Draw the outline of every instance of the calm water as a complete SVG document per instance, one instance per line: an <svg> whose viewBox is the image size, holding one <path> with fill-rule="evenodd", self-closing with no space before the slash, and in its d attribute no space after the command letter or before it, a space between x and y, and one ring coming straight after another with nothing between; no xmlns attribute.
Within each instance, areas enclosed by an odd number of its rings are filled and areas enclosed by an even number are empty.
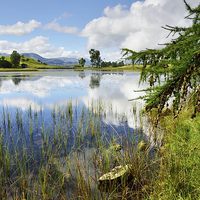
<svg viewBox="0 0 200 200"><path fill-rule="evenodd" d="M127 101L145 94L140 92L134 92L134 90L143 89L146 85L138 86L139 78L140 74L129 71L93 71L87 70L83 71L73 70L45 70L47 71L29 72L0 73L0 99L1 125L1 129L8 138L10 134L15 141L19 141L19 131L28 137L31 135L35 143L42 144L41 137L42 128L54 133L57 128L55 124L59 124L59 126L67 126L67 129L73 131L75 136L77 134L82 114L84 111L84 119L89 118L93 112L101 112L101 116L99 119L101 128L107 126L107 131L115 133L119 135L130 132L134 134L136 129L141 125L139 120L135 118L134 114L138 113L143 104L143 101ZM63 106L68 106L72 104L72 116L73 126L68 119L61 121L67 111L62 110ZM74 144L74 138L71 136L70 144ZM20 120L23 125L19 126ZM100 111L96 111L97 107ZM87 130L80 130L84 132ZM33 134L27 134L31 132Z"/></svg>
<svg viewBox="0 0 200 200"><path fill-rule="evenodd" d="M125 146L129 141L136 146L138 140L147 139L148 132L144 129L147 125L144 118L139 113L143 105L143 101L127 101L130 99L136 98L145 94L141 92L134 92L134 90L145 89L146 85L138 86L139 78L140 74L129 71L94 71L56 70L45 70L47 71L10 73L0 73L0 124L1 141L4 151L8 153L11 164L15 162L16 158L23 161L24 155L28 155L25 165L30 166L30 171L34 171L35 176L37 176L42 165L46 169L53 158L54 163L60 171L67 173L68 167L68 163L65 157L70 157L72 169L76 169L76 158L73 153L78 151L78 158L80 163L87 163L88 171L84 176L92 177L93 186L92 187L95 192L97 178L102 175L101 171L96 172L97 168L93 166L94 157L98 154L101 158L101 149L107 149L112 142ZM73 182L71 189L66 190L69 192L73 190L76 178L72 178ZM38 168L34 168L36 161ZM71 177L77 177L73 173ZM83 164L81 170L84 172ZM30 172L25 171L28 175ZM109 168L112 168L112 163Z"/></svg>
<svg viewBox="0 0 200 200"><path fill-rule="evenodd" d="M118 71L114 72L108 71L93 71L55 70L46 70L48 71L30 72L8 73L0 73L0 106L9 107L9 109L15 109L17 108L23 111L28 110L31 104L32 109L43 110L46 114L50 110L57 104L61 106L66 104L69 100L76 101L78 105L84 105L88 108L89 102L98 100L100 98L108 107L104 109L109 109L111 103L114 111L120 114L125 114L130 118L129 113L132 108L134 103L127 100L137 97L144 93L138 92L134 92L134 90L145 88L145 86L138 86L139 77L139 73L134 73L130 71L123 71L125 72ZM117 123L115 119L107 116L107 120L111 123ZM129 124L130 127L134 125Z"/></svg>

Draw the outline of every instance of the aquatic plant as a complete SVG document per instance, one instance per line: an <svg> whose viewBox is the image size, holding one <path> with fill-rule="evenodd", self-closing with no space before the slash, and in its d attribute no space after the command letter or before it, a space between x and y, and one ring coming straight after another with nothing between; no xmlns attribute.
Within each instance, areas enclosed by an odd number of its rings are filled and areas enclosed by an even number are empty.
<svg viewBox="0 0 200 200"><path fill-rule="evenodd" d="M102 199L113 198L123 196L128 198L132 197L135 198L143 196L148 196L152 188L152 178L156 168L153 164L158 157L151 157L152 151L150 145L150 141L146 140L149 148L144 152L138 152L137 147L139 140L146 138L144 130L135 123L135 129L131 129L128 125L128 119L124 114L120 117L111 111L116 112L111 103L109 113L106 112L106 106L101 99L88 103L88 108L84 105L80 107L70 99L64 106L58 105L54 105L52 109L50 118L45 118L42 111L38 112L34 106L30 106L27 111L23 112L18 109L14 111L2 108L2 116L0 134L0 199L11 197L14 199L20 198L29 199L48 199L52 198L59 199L72 199L76 198L89 199ZM107 193L98 189L98 180L103 174L107 173L115 167L120 166L125 166L130 163L133 179L129 183L123 182L121 186L122 190L118 193L113 192ZM104 116L110 114L118 120L120 125L118 129L112 123L106 122ZM134 116L138 113L131 111L134 119L142 120L142 116ZM144 186L149 188L143 191ZM41 110L43 105L40 105Z"/></svg>

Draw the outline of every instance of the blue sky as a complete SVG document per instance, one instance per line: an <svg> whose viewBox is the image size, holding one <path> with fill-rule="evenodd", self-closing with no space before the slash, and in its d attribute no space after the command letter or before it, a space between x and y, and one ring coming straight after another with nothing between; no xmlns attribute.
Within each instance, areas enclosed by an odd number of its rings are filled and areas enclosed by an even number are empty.
<svg viewBox="0 0 200 200"><path fill-rule="evenodd" d="M89 58L89 50L92 48L100 50L102 59L114 61L121 58L121 48L127 48L138 51L148 48L160 48L159 43L163 43L168 41L173 38L165 38L169 34L160 27L167 24L172 25L189 26L191 22L183 18L188 14L182 0L149 0L137 1L125 0L121 1L115 0L86 0L82 1L78 0L18 0L7 0L1 2L0 23L0 53L10 53L15 49L20 53L37 53L46 58L58 57L85 58ZM198 0L188 0L189 4L194 7L198 5Z"/></svg>

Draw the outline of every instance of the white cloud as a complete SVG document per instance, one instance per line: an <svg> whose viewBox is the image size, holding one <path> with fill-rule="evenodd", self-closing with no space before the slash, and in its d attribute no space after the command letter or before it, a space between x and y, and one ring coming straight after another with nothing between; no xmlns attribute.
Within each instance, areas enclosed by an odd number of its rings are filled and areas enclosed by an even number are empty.
<svg viewBox="0 0 200 200"><path fill-rule="evenodd" d="M88 51L66 51L64 47L61 47L57 48L52 45L48 43L49 38L48 37L38 36L36 37L23 43L12 43L8 41L4 40L0 40L0 44L1 50L3 53L11 54L13 50L13 49L19 52L19 53L23 53L27 52L28 53L33 52L38 54L46 58L65 57L75 58L79 58L83 57L85 58L89 56Z"/></svg>
<svg viewBox="0 0 200 200"><path fill-rule="evenodd" d="M11 53L13 50L14 49L21 53L26 52L37 52L42 53L52 49L53 47L49 44L45 43L47 42L49 38L41 36L38 36L30 40L23 43L12 43L8 41L4 40L0 40L0 44L1 48L2 49L4 53Z"/></svg>
<svg viewBox="0 0 200 200"><path fill-rule="evenodd" d="M6 34L6 35L23 36L29 34L30 34L30 32L34 31L34 29L39 27L41 26L41 22L38 22L34 20L30 20L28 23L24 23L20 22L20 21L15 24L11 26L6 26L0 25L0 35Z"/></svg>
<svg viewBox="0 0 200 200"><path fill-rule="evenodd" d="M182 0L147 0L143 1L133 2L130 8L120 4L114 7L107 7L104 9L102 17L95 19L88 23L82 31L77 35L80 37L87 37L86 50L82 51L66 51L64 47L57 48L48 43L49 37L38 36L28 41L21 43L13 43L4 40L0 40L0 50L4 53L12 53L13 49L21 53L28 52L32 52L37 53L46 58L58 57L85 58L89 58L88 50L92 48L99 49L101 53L101 59L108 61L115 61L121 58L121 48L127 48L138 51L148 48L158 48L163 47L158 45L168 41L172 38L166 38L169 32L161 28L161 26L169 25L182 26L190 26L191 20L183 19L188 13ZM34 20L32 20L27 23L18 22L18 23L11 26L6 26L0 25L0 34L7 34L19 36L28 34L36 28L38 27L42 27L41 23ZM62 16L50 23L43 26L43 29L51 29L60 33L77 34L79 28L75 27L61 26L58 22L59 19L70 17L72 15L68 13L63 13ZM195 0L188 0L191 6L196 7L198 2Z"/></svg>
<svg viewBox="0 0 200 200"><path fill-rule="evenodd" d="M62 14L62 17L66 18L74 16L72 14L65 12Z"/></svg>
<svg viewBox="0 0 200 200"><path fill-rule="evenodd" d="M87 45L88 49L92 48L96 48L101 49L113 47L124 48L129 48L134 50L139 51L146 48L159 48L158 44L166 42L172 38L167 38L168 32L160 27L167 25L184 26L189 26L191 22L183 18L188 14L188 13L182 0L146 0L144 1L139 1L135 2L131 5L130 9L126 9L126 7L119 4L113 8L106 7L103 12L103 16L88 23L79 35L79 36L88 38ZM190 5L197 6L197 0L190 0Z"/></svg>
<svg viewBox="0 0 200 200"><path fill-rule="evenodd" d="M83 57L84 58L88 58L89 60L89 54L88 50L78 51L66 51L64 47L61 47L57 48L52 45L48 43L49 37L38 36L30 40L23 43L12 43L8 41L4 40L0 40L0 48L2 53L4 53L11 54L14 49L20 53L36 53L43 57L47 58L66 57L71 58L75 58L79 59ZM109 50L104 52L101 52L101 57L104 61L104 57L106 61L115 61L121 58L122 55L120 50L118 49L117 51L113 50Z"/></svg>
<svg viewBox="0 0 200 200"><path fill-rule="evenodd" d="M61 33L73 34L77 33L78 29L77 27L69 27L67 26L61 27L57 21L57 19L56 19L50 23L45 25L44 28L46 30L47 30L51 29Z"/></svg>

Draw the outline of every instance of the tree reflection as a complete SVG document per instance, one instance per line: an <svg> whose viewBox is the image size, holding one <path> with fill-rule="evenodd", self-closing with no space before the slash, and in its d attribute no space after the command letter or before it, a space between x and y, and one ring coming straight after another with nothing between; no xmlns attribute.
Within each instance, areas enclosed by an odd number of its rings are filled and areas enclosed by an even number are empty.
<svg viewBox="0 0 200 200"><path fill-rule="evenodd" d="M0 77L0 91L3 83L3 79L4 78Z"/></svg>
<svg viewBox="0 0 200 200"><path fill-rule="evenodd" d="M86 75L84 71L80 71L79 73L79 77L83 79L84 77L85 79Z"/></svg>
<svg viewBox="0 0 200 200"><path fill-rule="evenodd" d="M15 75L13 76L12 76L11 80L12 78L12 80L15 85L19 85L19 83L23 80L27 79L31 77L33 77L33 75Z"/></svg>
<svg viewBox="0 0 200 200"><path fill-rule="evenodd" d="M20 83L22 79L21 76L16 76L18 77L12 77L12 80L15 85L19 85L19 83Z"/></svg>
<svg viewBox="0 0 200 200"><path fill-rule="evenodd" d="M90 85L88 85L92 88L90 89L98 88L100 86L101 74L97 73L92 73L90 80Z"/></svg>

